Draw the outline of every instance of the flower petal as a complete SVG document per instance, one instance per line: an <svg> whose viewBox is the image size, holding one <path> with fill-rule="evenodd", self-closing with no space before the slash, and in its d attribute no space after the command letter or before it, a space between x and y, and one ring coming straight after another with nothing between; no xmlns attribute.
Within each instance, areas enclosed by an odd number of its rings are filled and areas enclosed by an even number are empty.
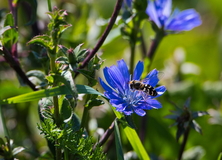
<svg viewBox="0 0 222 160"><path fill-rule="evenodd" d="M149 107L152 107L151 108L152 109L157 109L162 108L162 106L160 102L154 99L150 99L146 101ZM150 108L149 108L149 109L150 109Z"/></svg>
<svg viewBox="0 0 222 160"><path fill-rule="evenodd" d="M145 116L146 114L146 112L144 110L140 109L134 109L134 111L137 115L141 116Z"/></svg>
<svg viewBox="0 0 222 160"><path fill-rule="evenodd" d="M153 21L158 27L159 28L161 28L162 27L160 22L159 19L156 9L155 5L153 1L149 1L148 4L147 9L146 7L146 12L152 22Z"/></svg>
<svg viewBox="0 0 222 160"><path fill-rule="evenodd" d="M154 98L156 98L160 96L166 91L166 87L164 86L160 86L156 88L155 89L158 95Z"/></svg>
<svg viewBox="0 0 222 160"><path fill-rule="evenodd" d="M133 77L132 79L135 80L140 80L140 78L142 74L144 67L144 65L142 61L139 61L136 66L134 70Z"/></svg>
<svg viewBox="0 0 222 160"><path fill-rule="evenodd" d="M168 30L179 32L182 31L188 31L194 28L195 27L199 26L202 22L199 14L193 9L189 9L185 10L180 12L180 13L173 17L169 19L169 20L166 24L165 29Z"/></svg>
<svg viewBox="0 0 222 160"><path fill-rule="evenodd" d="M104 82L103 81L100 77L99 79L100 83L105 91L112 92L113 90Z"/></svg>
<svg viewBox="0 0 222 160"><path fill-rule="evenodd" d="M125 80L124 82L127 82L123 84L125 85L124 88L129 88L129 85L128 84L130 80L130 76L128 68L124 60L123 59L119 61L117 61L118 67L122 74Z"/></svg>
<svg viewBox="0 0 222 160"><path fill-rule="evenodd" d="M145 78L143 81L143 83L148 84L154 87L156 86L159 81L158 74L159 72L155 69L153 69Z"/></svg>
<svg viewBox="0 0 222 160"><path fill-rule="evenodd" d="M108 67L104 68L104 75L106 79L106 80L112 87L114 86L115 88L114 89L118 91L122 94L124 94L124 87L123 89L124 85L123 86L124 82L124 79L121 73L117 67L116 66L112 66L108 68L106 68Z"/></svg>
<svg viewBox="0 0 222 160"><path fill-rule="evenodd" d="M113 78L108 71L109 69L110 68L106 67L103 69L105 80L106 78L106 82L114 89L118 91L117 87L118 89L118 87L115 82Z"/></svg>

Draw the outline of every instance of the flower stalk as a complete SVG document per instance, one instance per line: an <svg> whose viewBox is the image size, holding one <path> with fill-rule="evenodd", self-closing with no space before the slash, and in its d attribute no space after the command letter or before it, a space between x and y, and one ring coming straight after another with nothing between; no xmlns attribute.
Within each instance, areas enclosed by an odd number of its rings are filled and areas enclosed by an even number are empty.
<svg viewBox="0 0 222 160"><path fill-rule="evenodd" d="M190 130L190 127L188 126L185 131L184 134L182 143L180 149L178 156L178 160L181 160L182 158L183 153L185 148L185 146L187 142Z"/></svg>

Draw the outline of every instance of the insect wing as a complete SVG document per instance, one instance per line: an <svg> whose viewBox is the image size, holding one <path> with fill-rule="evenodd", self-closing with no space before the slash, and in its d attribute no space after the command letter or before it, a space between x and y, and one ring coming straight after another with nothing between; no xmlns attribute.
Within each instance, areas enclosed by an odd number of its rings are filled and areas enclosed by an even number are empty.
<svg viewBox="0 0 222 160"><path fill-rule="evenodd" d="M155 86L156 86L158 82L164 75L164 73L162 72L158 72L158 71L154 73L150 76L149 75L151 74L148 74L146 78L141 81L143 83L148 84L154 87Z"/></svg>

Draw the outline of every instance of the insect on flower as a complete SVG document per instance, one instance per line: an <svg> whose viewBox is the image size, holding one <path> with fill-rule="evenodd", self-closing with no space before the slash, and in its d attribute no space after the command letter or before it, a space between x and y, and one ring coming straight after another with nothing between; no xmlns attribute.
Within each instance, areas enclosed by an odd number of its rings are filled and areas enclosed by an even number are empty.
<svg viewBox="0 0 222 160"><path fill-rule="evenodd" d="M162 72L161 74L158 72L155 73L157 74L153 74L152 77L148 77L142 80L143 81L137 80L132 80L129 82L130 86L131 89L133 90L137 90L142 91L148 95L153 96L157 96L158 94L154 87L149 84L146 83L153 77L156 76L159 78L164 74Z"/></svg>
<svg viewBox="0 0 222 160"><path fill-rule="evenodd" d="M133 75L130 75L127 65L124 60L119 60L116 65L110 66L103 69L104 74L105 82L100 78L100 83L105 90L104 95L109 99L109 103L116 108L116 111L121 112L126 115L132 115L130 114L135 113L143 117L146 113L144 110L158 109L162 107L161 103L154 99L160 96L163 95L166 90L165 86L159 86L154 88L157 84L159 80L159 72L155 69L150 72L145 78L145 79L141 81L140 78L142 74L144 67L143 62L139 61L135 67ZM142 83L144 85L143 90L141 87Z"/></svg>

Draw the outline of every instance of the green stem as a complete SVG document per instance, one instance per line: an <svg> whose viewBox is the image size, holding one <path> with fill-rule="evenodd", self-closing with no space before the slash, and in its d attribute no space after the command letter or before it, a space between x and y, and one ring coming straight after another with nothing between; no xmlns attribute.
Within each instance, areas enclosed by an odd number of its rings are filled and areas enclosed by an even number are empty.
<svg viewBox="0 0 222 160"><path fill-rule="evenodd" d="M150 60L150 62L148 66L148 68L151 66L155 53L160 43L164 37L165 35L164 36L164 31L159 31L161 32L157 32L154 41L153 39L149 50L147 56Z"/></svg>
<svg viewBox="0 0 222 160"><path fill-rule="evenodd" d="M133 74L134 65L135 53L135 43L132 42L130 45L131 52L130 63L130 74Z"/></svg>
<svg viewBox="0 0 222 160"><path fill-rule="evenodd" d="M51 13L52 9L51 4L51 0L47 0L48 4L48 9Z"/></svg>
<svg viewBox="0 0 222 160"><path fill-rule="evenodd" d="M60 127L61 124L60 123L59 107L58 101L58 97L56 96L53 97L54 111L54 116L55 122L58 127ZM50 61L50 65L51 71L52 73L56 73L57 71L55 60L56 60L56 48L53 53L52 51L53 54L49 53ZM57 146L55 147L56 155L56 160L61 160L62 155L61 152L61 148ZM57 86L57 84L54 79L53 87ZM56 139L55 144L58 145L59 145L59 143Z"/></svg>
<svg viewBox="0 0 222 160"><path fill-rule="evenodd" d="M89 111L88 107L85 107L84 105L84 109L81 122L81 128L82 128L86 127L87 119L88 119Z"/></svg>
<svg viewBox="0 0 222 160"><path fill-rule="evenodd" d="M189 135L190 127L188 127L185 132L184 134L183 141L181 145L180 152L179 150L178 160L181 160L182 158L183 153L185 148L185 146L187 142L188 137Z"/></svg>

